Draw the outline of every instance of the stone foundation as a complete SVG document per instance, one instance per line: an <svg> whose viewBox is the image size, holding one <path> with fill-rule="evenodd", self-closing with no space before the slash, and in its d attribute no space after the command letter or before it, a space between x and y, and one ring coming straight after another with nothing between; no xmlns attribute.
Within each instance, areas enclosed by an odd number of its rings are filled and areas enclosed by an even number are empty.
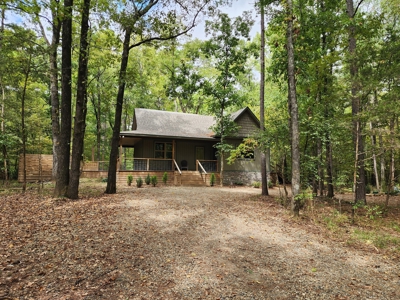
<svg viewBox="0 0 400 300"><path fill-rule="evenodd" d="M254 182L259 181L260 183L261 179L261 172L257 172L235 171L224 171L223 178L223 184L226 185L237 184L241 183L244 185L251 186Z"/></svg>

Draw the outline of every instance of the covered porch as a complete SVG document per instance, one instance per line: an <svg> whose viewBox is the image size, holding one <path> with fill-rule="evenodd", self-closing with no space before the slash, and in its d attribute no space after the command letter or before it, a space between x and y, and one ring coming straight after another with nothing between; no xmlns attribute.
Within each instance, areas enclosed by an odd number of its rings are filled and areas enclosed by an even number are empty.
<svg viewBox="0 0 400 300"><path fill-rule="evenodd" d="M203 185L209 184L209 179L212 173L219 177L220 166L215 154L214 141L179 139L173 139L153 137L124 136L120 137L120 152L117 169L118 171L117 177L124 177L130 175L144 177L140 174L151 174L156 175L160 173L160 181L163 173L167 172L169 178L173 179L173 184L178 185L199 185L201 180Z"/></svg>
<svg viewBox="0 0 400 300"><path fill-rule="evenodd" d="M197 160L195 170L181 170L181 169L175 159L136 158L128 158L121 156L117 163L117 183L121 185L126 184L128 175L132 175L134 183L140 176L144 180L147 175L153 176L157 176L158 182L162 184L162 178L165 172L167 172L168 178L167 184L172 185L206 186L210 185L210 179L212 172L219 180L219 165L217 160ZM85 161L82 167L82 177L93 178L107 177L108 165L108 161Z"/></svg>

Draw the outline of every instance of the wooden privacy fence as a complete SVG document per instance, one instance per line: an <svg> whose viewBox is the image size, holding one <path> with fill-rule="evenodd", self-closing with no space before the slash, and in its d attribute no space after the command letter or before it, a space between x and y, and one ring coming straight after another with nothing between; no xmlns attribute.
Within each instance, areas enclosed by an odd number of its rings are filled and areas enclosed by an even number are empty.
<svg viewBox="0 0 400 300"><path fill-rule="evenodd" d="M53 155L37 154L26 154L26 179L28 182L43 181L47 181L52 179L52 175ZM18 182L23 182L24 161L22 153L19 157L18 178Z"/></svg>

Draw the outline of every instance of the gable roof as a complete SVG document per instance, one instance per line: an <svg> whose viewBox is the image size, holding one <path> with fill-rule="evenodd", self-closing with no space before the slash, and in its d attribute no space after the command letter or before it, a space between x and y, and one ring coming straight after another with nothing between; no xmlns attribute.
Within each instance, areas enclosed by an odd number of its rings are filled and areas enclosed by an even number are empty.
<svg viewBox="0 0 400 300"><path fill-rule="evenodd" d="M137 108L135 110L133 131L126 131L121 133L120 135L129 136L143 136L166 137L188 138L207 139L214 139L214 133L209 128L214 125L214 118L210 116L165 111Z"/></svg>
<svg viewBox="0 0 400 300"><path fill-rule="evenodd" d="M231 114L231 117L233 121L237 121L240 117L246 113L248 113L253 120L257 125L259 128L260 126L260 121L258 119L251 110L247 107L244 108L239 110Z"/></svg>
<svg viewBox="0 0 400 300"><path fill-rule="evenodd" d="M185 113L136 108L135 111L132 131L122 131L119 136L134 137L162 137L186 139L192 139L215 140L216 138L214 133L210 128L215 124L215 120L213 116L202 115ZM254 120L256 124L260 124L258 120L249 108L246 107L236 112L231 114L232 120L237 121L241 116L247 112L249 112L250 117Z"/></svg>

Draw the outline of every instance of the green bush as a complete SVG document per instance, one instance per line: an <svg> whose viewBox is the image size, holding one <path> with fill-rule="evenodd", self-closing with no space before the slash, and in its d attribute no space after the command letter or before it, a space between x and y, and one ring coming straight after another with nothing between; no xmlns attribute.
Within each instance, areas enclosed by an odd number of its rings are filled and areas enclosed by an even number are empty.
<svg viewBox="0 0 400 300"><path fill-rule="evenodd" d="M149 174L148 174L146 178L145 177L145 181L146 185L149 185L151 182L151 178Z"/></svg>
<svg viewBox="0 0 400 300"><path fill-rule="evenodd" d="M167 172L164 172L163 177L162 175L162 180L165 185L166 185L168 179L168 175Z"/></svg>
<svg viewBox="0 0 400 300"><path fill-rule="evenodd" d="M158 182L157 177L155 174L154 176L152 176L150 177L150 181L154 188L156 186Z"/></svg>
<svg viewBox="0 0 400 300"><path fill-rule="evenodd" d="M374 220L377 218L382 218L382 217L384 213L384 207L383 207L379 205L375 205L373 206L367 205L366 207L365 205L366 213L366 217L367 217L372 220Z"/></svg>
<svg viewBox="0 0 400 300"><path fill-rule="evenodd" d="M128 175L127 180L127 184L130 186L132 184L133 180L133 176L132 175Z"/></svg>
<svg viewBox="0 0 400 300"><path fill-rule="evenodd" d="M136 184L138 188L142 187L143 183L143 181L141 177L140 177L136 179Z"/></svg>
<svg viewBox="0 0 400 300"><path fill-rule="evenodd" d="M268 181L268 188L273 188L274 185L272 181Z"/></svg>
<svg viewBox="0 0 400 300"><path fill-rule="evenodd" d="M254 181L256 182L253 182L252 186L255 188L260 188L261 184L262 183L258 181Z"/></svg>
<svg viewBox="0 0 400 300"><path fill-rule="evenodd" d="M212 173L210 177L210 186L214 186L216 179L216 178L214 173Z"/></svg>

